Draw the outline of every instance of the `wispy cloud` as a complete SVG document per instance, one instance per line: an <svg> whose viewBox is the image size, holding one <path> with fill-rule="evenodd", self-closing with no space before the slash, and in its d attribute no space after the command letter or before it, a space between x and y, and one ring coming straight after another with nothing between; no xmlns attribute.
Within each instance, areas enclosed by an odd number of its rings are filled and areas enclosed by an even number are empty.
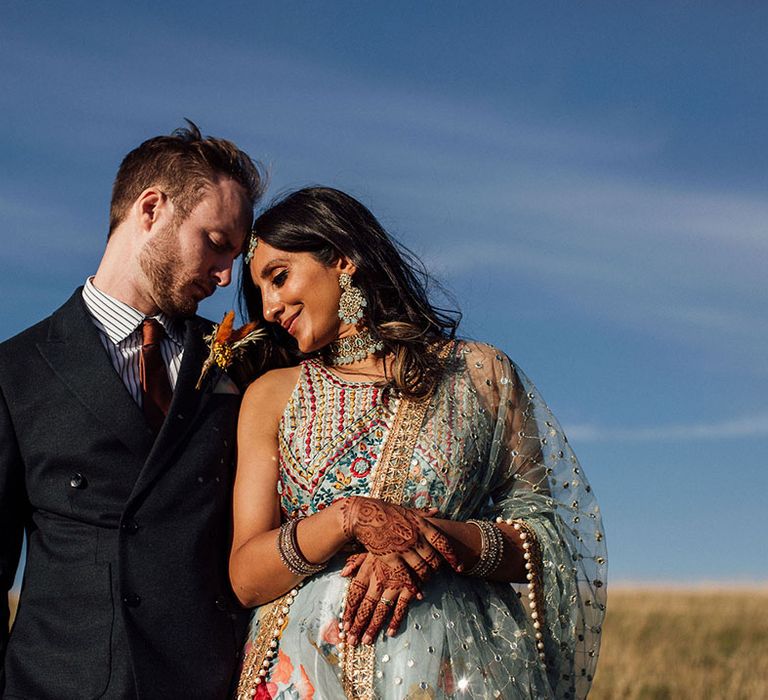
<svg viewBox="0 0 768 700"><path fill-rule="evenodd" d="M174 39L143 29L138 35L154 46L150 55L141 42L120 44L115 51L101 52L96 65L91 41L73 42L66 50L32 33L12 33L0 55L8 60L12 76L35 76L36 86L55 101L64 121L79 125L64 137L54 129L37 128L44 115L29 108L14 132L25 148L51 148L62 143L78 153L81 177L95 177L88 167L93 162L116 161L115 125L125 139L133 131L143 135L160 123L175 124L182 113L233 136L253 153L273 161L276 187L324 181L360 193L400 236L423 252L444 277L480 272L500 278L510 274L545 286L549 294L592 318L683 338L692 348L725 338L755 360L768 348L768 290L761 279L768 261L768 205L763 198L729 189L730 183L697 188L649 176L643 168L663 154L668 136L663 121L616 120L607 107L591 120L555 120L529 102L524 112L515 108L514 99L470 100L443 85L376 79L350 63L319 61L298 51L244 41L226 42L204 31ZM35 246L16 248L13 257L29 264L36 248L85 252L95 239L83 236L82 208L75 198L57 201L44 222L36 193L30 190L27 200L0 203L10 225L36 240ZM146 82L144 67L159 61L174 67L184 55L184 72L168 70L168 79ZM98 25L84 22L83 38L97 36ZM52 235L49 222L71 234ZM126 117L124 94L131 94L131 109ZM189 54L191 40L206 48ZM85 92L77 76L91 76ZM92 213L86 223L91 229L98 218Z"/></svg>
<svg viewBox="0 0 768 700"><path fill-rule="evenodd" d="M768 437L768 411L717 422L625 428L604 426L593 424L573 424L565 426L566 432L571 439L581 442L652 442L659 441L663 442L697 440L718 440L737 437L752 438Z"/></svg>

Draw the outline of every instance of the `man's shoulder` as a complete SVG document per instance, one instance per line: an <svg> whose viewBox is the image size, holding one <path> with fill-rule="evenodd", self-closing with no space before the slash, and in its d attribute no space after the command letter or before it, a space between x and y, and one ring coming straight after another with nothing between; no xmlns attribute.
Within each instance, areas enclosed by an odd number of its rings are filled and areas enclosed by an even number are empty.
<svg viewBox="0 0 768 700"><path fill-rule="evenodd" d="M51 335L51 330L57 319L77 303L80 290L76 290L65 303L48 316L0 343L0 356L6 358L10 355L18 358L20 352L25 352L37 343L46 341Z"/></svg>
<svg viewBox="0 0 768 700"><path fill-rule="evenodd" d="M200 336L207 336L212 332L216 324L213 321L201 316L196 315L181 321L183 327L185 326L193 331L192 332Z"/></svg>

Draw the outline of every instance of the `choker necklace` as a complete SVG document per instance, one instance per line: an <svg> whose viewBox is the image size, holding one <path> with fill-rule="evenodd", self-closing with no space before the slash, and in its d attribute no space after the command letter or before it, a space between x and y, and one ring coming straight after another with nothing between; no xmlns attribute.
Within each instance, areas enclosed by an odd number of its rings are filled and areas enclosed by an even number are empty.
<svg viewBox="0 0 768 700"><path fill-rule="evenodd" d="M384 347L382 341L376 341L368 329L364 329L357 334L341 338L331 343L323 349L323 358L328 365L346 365L363 359L376 352L380 352Z"/></svg>

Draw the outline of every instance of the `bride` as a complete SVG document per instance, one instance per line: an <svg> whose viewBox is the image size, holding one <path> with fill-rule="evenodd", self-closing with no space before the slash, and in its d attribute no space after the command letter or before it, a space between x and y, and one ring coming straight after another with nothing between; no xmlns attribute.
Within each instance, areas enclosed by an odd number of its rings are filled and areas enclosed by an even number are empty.
<svg viewBox="0 0 768 700"><path fill-rule="evenodd" d="M537 390L504 352L484 343L455 339L458 315L432 306L418 262L396 245L365 206L338 190L315 187L293 192L264 212L255 222L242 279L243 302L252 320L266 322L270 336L258 349L261 374L245 392L240 416L230 576L241 603L254 608L237 698L585 698L594 672L605 605L605 551L599 512L592 492L565 437Z"/></svg>

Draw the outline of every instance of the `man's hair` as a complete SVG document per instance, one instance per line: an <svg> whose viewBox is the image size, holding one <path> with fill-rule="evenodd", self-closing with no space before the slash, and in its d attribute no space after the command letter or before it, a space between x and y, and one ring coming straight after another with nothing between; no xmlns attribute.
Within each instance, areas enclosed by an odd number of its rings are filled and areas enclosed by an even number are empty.
<svg viewBox="0 0 768 700"><path fill-rule="evenodd" d="M110 213L109 235L124 220L132 204L145 189L152 186L159 187L172 200L175 207L177 220L185 218L202 198L205 188L221 177L229 177L242 186L252 207L261 197L267 183L262 167L230 141L211 137L202 137L199 127L187 119L188 127L176 129L170 136L158 136L145 141L123 159L113 185Z"/></svg>

